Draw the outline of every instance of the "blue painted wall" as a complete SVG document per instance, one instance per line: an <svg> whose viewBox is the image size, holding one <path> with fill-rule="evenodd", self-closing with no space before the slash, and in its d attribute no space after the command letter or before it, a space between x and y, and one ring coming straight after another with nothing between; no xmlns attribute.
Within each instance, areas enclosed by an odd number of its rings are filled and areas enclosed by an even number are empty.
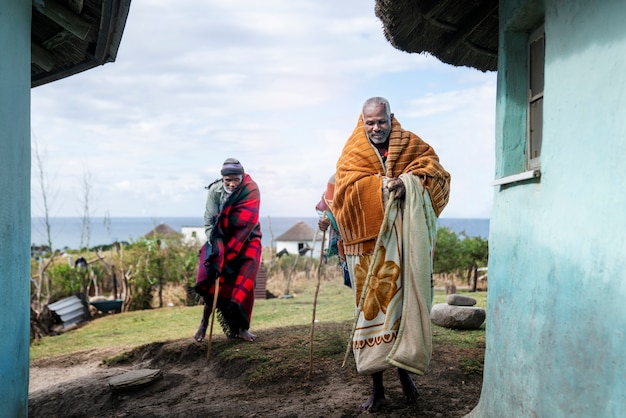
<svg viewBox="0 0 626 418"><path fill-rule="evenodd" d="M22 0L3 0L0 12L0 49L2 56L0 60L0 191L3 195L0 204L0 417L27 417L30 315L29 306L30 260L30 68L31 2Z"/></svg>
<svg viewBox="0 0 626 418"><path fill-rule="evenodd" d="M622 0L582 0L504 1L500 2L500 42L497 103L496 179L524 171L524 155L526 82L525 53L527 35L523 30L534 29L545 18L546 50L544 105L544 129L541 162L541 179L496 188L489 240L490 246L487 338L483 389L479 404L470 415L477 417L625 417L626 412L626 162L626 3Z"/></svg>

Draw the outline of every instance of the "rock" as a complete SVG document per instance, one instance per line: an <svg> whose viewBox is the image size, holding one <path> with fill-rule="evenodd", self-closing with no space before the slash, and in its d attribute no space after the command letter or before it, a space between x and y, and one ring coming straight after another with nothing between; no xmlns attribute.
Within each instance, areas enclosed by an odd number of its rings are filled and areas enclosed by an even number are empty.
<svg viewBox="0 0 626 418"><path fill-rule="evenodd" d="M482 324L486 317L486 313L483 308L468 306L460 306L450 305L446 303L442 303L440 304L436 304L432 307L430 317L431 322L440 326L453 329L468 330L478 329Z"/></svg>
<svg viewBox="0 0 626 418"><path fill-rule="evenodd" d="M460 306L474 306L476 303L476 299L475 299L471 297L462 295L455 294L451 294L449 295L448 295L446 300L447 304L451 305Z"/></svg>
<svg viewBox="0 0 626 418"><path fill-rule="evenodd" d="M132 370L121 375L112 377L109 381L109 386L112 390L117 391L139 387L146 385L161 377L162 373L160 369L140 369L138 370Z"/></svg>

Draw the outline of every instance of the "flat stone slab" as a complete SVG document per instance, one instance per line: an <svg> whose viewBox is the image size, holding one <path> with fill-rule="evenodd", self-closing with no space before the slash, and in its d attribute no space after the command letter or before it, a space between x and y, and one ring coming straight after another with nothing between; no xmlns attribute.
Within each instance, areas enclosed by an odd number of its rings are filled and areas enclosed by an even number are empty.
<svg viewBox="0 0 626 418"><path fill-rule="evenodd" d="M486 317L486 313L483 308L468 306L456 306L445 303L439 303L441 304L436 304L432 307L430 317L431 322L437 325L448 328L462 330L471 330L478 329L482 324Z"/></svg>
<svg viewBox="0 0 626 418"><path fill-rule="evenodd" d="M468 296L456 294L449 294L446 299L447 304L451 305L460 306L474 306L477 302L475 298Z"/></svg>
<svg viewBox="0 0 626 418"><path fill-rule="evenodd" d="M133 370L120 375L115 376L109 379L109 387L115 391L140 387L151 383L162 376L162 373L160 369L139 369L137 370Z"/></svg>

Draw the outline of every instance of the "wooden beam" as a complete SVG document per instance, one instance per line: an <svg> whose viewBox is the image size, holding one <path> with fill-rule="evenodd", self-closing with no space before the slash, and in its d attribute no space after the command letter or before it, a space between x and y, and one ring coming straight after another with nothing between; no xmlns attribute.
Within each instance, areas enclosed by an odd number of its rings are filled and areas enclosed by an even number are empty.
<svg viewBox="0 0 626 418"><path fill-rule="evenodd" d="M53 50L60 45L61 45L74 37L72 33L66 30L62 30L52 37L43 42L43 47L48 50Z"/></svg>
<svg viewBox="0 0 626 418"><path fill-rule="evenodd" d="M38 12L44 15L82 40L86 39L91 29L91 25L76 14L54 0L32 0L33 8Z"/></svg>
<svg viewBox="0 0 626 418"><path fill-rule="evenodd" d="M53 69L56 61L53 55L49 53L46 49L39 45L31 41L31 61L35 64L40 67L45 71L48 72Z"/></svg>
<svg viewBox="0 0 626 418"><path fill-rule="evenodd" d="M468 48L469 49L473 50L478 53L492 57L497 57L499 52L485 48L468 41L463 42Z"/></svg>
<svg viewBox="0 0 626 418"><path fill-rule="evenodd" d="M437 1L431 4L430 8L426 8L422 11L424 20L425 19L433 25L449 31L456 31L457 27L453 24L448 23L443 21L436 17L438 15L444 11L447 6L447 2L443 1Z"/></svg>
<svg viewBox="0 0 626 418"><path fill-rule="evenodd" d="M480 25L483 21L489 17L492 13L498 9L498 0L492 0L484 3L481 7L476 10L460 25L458 30L446 43L444 48L447 53L453 53L459 45L463 43Z"/></svg>
<svg viewBox="0 0 626 418"><path fill-rule="evenodd" d="M443 11L447 6L447 2L443 1L434 1L430 6L430 8L425 8L422 12L425 19L431 19L436 15Z"/></svg>
<svg viewBox="0 0 626 418"><path fill-rule="evenodd" d="M75 13L79 15L82 11L84 3L83 0L69 0L68 4L71 10Z"/></svg>
<svg viewBox="0 0 626 418"><path fill-rule="evenodd" d="M434 18L430 18L429 21L432 25L449 31L456 32L458 29L458 27L454 25Z"/></svg>

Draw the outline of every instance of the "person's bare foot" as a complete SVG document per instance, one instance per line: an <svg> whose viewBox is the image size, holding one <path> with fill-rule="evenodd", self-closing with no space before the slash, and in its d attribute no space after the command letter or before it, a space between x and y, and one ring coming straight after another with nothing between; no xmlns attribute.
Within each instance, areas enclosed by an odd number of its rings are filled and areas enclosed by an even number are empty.
<svg viewBox="0 0 626 418"><path fill-rule="evenodd" d="M415 403L418 398L418 390L415 384L413 379L407 370L399 368L396 370L402 385L403 392L406 398L407 403Z"/></svg>
<svg viewBox="0 0 626 418"><path fill-rule="evenodd" d="M376 412L385 404L386 400L384 392L383 381L383 371L377 372L372 375L373 383L373 388L372 393L368 399L361 405L361 410L371 412Z"/></svg>
<svg viewBox="0 0 626 418"><path fill-rule="evenodd" d="M203 320L204 321L201 321L200 325L195 335L194 336L195 341L200 342L205 338L208 324Z"/></svg>
<svg viewBox="0 0 626 418"><path fill-rule="evenodd" d="M385 404L386 400L384 394L380 397L373 394L361 405L361 410L369 412L375 412L379 411L381 407Z"/></svg>
<svg viewBox="0 0 626 418"><path fill-rule="evenodd" d="M205 304L203 308L203 313L201 321L198 329L194 337L195 341L200 342L205 338L206 334L206 329L207 331L209 317L211 313L211 308L209 305Z"/></svg>
<svg viewBox="0 0 626 418"><path fill-rule="evenodd" d="M240 331L238 335L240 338L246 341L252 342L256 340L257 336L256 335L251 333L247 330L240 330Z"/></svg>

